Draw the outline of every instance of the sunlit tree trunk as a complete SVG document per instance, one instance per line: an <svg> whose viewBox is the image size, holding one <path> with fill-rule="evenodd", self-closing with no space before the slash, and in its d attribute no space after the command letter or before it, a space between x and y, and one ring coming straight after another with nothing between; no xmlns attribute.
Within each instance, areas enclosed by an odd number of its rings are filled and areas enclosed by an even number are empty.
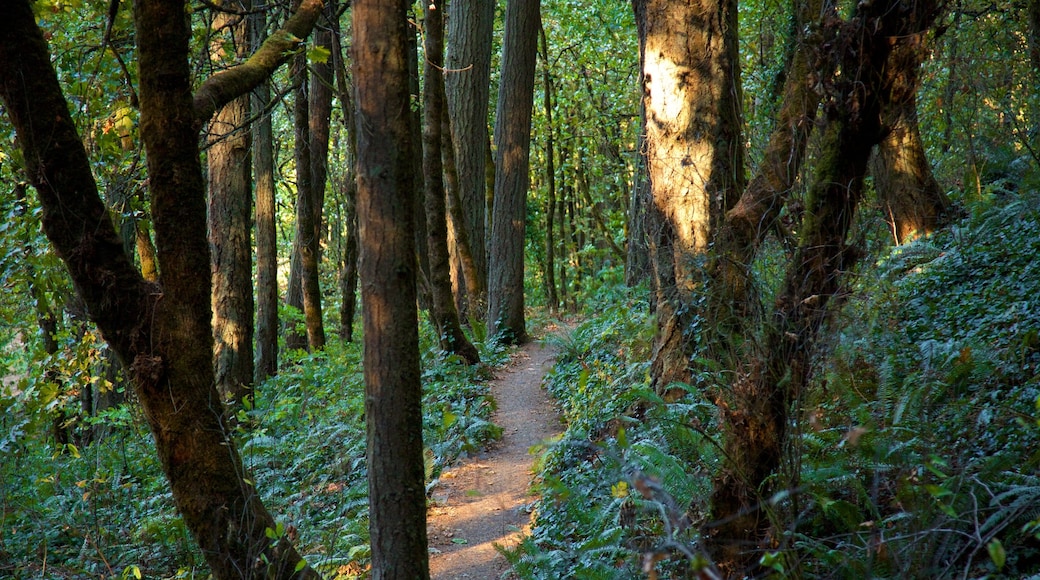
<svg viewBox="0 0 1040 580"><path fill-rule="evenodd" d="M161 275L158 283L146 282L131 262L99 196L83 146L76 131L29 3L16 1L0 3L0 17L7 29L0 37L0 96L17 132L29 175L43 206L43 226L69 273L94 322L129 370L178 509L217 579L316 577L285 537L272 539L264 532L276 526L246 475L233 441L229 438L222 405L213 380L210 259L206 233L206 194L198 147L199 127L225 102L252 88L251 81L235 88L219 82L207 88L225 91L220 99L205 98L202 109L193 104L188 58L190 33L183 2L135 1L141 119L140 130L147 154L152 210ZM298 15L313 9L314 2L306 3ZM262 67L264 77L279 63ZM313 20L296 34L306 36Z"/></svg>
<svg viewBox="0 0 1040 580"><path fill-rule="evenodd" d="M450 234L455 242L449 245L449 249L454 251L457 264L455 270L456 281L453 286L457 311L461 313L466 312L471 322L482 319L483 313L479 313L467 304L465 298L469 296L483 296L486 292L485 286L481 286L481 279L478 273L473 248L464 226L466 219L459 191L459 182L455 159L454 147L451 141L450 125L446 108L442 114L442 143L442 153ZM457 283L457 277L462 279L462 285Z"/></svg>
<svg viewBox="0 0 1040 580"><path fill-rule="evenodd" d="M467 291L476 290L480 294L468 296L468 310L471 315L483 316L488 284L488 263L485 230L489 218L485 210L486 199L485 162L489 140L488 129L492 37L496 0L458 0L450 3L447 24L446 68L449 72L445 77L447 102L459 184L460 209L464 219L465 235L469 243L477 280L466 282Z"/></svg>
<svg viewBox="0 0 1040 580"><path fill-rule="evenodd" d="M699 282L698 261L705 253L725 210L731 206L743 185L743 148L740 136L740 93L737 75L737 25L735 0L701 0L690 2L663 0L633 0L639 34L647 160L651 204L647 231L656 292L657 318L651 373L654 386L660 391L673 382L687 382L694 337L686 335L692 324L694 292Z"/></svg>
<svg viewBox="0 0 1040 580"><path fill-rule="evenodd" d="M540 0L509 0L506 10L502 62L502 79L496 111L495 137L496 151L495 163L496 171L492 234L489 250L488 320L489 334L498 336L508 343L521 343L527 339L524 308L524 252L527 190L529 185L529 161L531 125Z"/></svg>
<svg viewBox="0 0 1040 580"><path fill-rule="evenodd" d="M352 8L354 64L357 102L358 171L358 208L361 248L361 280L364 327L364 365L372 579L424 580L429 578L422 428L421 384L416 303L416 259L414 239L414 193L409 93L406 1L354 0Z"/></svg>
<svg viewBox="0 0 1040 580"><path fill-rule="evenodd" d="M211 122L207 130L208 196L208 234L214 275L212 297L215 377L218 390L236 409L251 395L254 375L253 344L254 305L252 275L250 135L248 125L250 97L244 94L221 108ZM218 12L212 26L218 30L228 30L237 56L241 58L249 54L249 31L245 17ZM239 11L250 9L249 3L225 1L223 5ZM225 38L221 33L214 39L219 48Z"/></svg>
<svg viewBox="0 0 1040 580"><path fill-rule="evenodd" d="M917 91L919 87L919 67L927 53L921 34L902 40L893 51L884 72L882 119L886 133L879 144L871 165L871 170L880 202L887 215L895 242L901 244L934 231L946 222L951 204L934 177L921 139L917 111Z"/></svg>
<svg viewBox="0 0 1040 580"><path fill-rule="evenodd" d="M453 298L447 240L447 216L442 157L442 121L444 108L443 49L443 7L432 3L424 6L425 22L425 55L423 109L424 113L423 136L423 174L425 189L425 217L427 225L427 250L429 254L431 310L438 332L441 348L464 359L468 364L477 364L480 359L477 350L463 333Z"/></svg>

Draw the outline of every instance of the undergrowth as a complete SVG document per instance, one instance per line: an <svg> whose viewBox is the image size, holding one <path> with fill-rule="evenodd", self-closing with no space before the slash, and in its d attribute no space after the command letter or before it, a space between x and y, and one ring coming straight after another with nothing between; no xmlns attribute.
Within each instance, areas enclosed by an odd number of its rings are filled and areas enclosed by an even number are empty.
<svg viewBox="0 0 1040 580"><path fill-rule="evenodd" d="M208 569L174 507L142 415L133 404L124 404L90 420L104 425L107 435L89 444L56 446L48 435L50 416L38 406L39 393L24 378L19 389L0 391L0 412L3 416L0 449L0 578L207 578ZM331 341L325 353L299 354L278 376L258 386L255 404L239 416L251 429L239 429L235 436L250 475L279 524L275 533L289 534L309 563L329 579L363 577L369 558L365 450L364 402L360 344ZM478 344L484 365L469 367L439 351L428 324L423 331L424 430L428 481L433 481L448 462L500 436L500 430L488 421L493 406L486 383L491 368L503 364L508 353L493 344Z"/></svg>
<svg viewBox="0 0 1040 580"><path fill-rule="evenodd" d="M975 208L968 218L927 239L882 251L875 264L852 277L844 310L831 319L816 360L811 388L795 414L790 456L798 478L793 489L767 508L770 519L783 524L775 548L761 560L776 578L1027 578L1040 572L1040 297L1040 194L1000 195ZM647 387L653 322L640 290L603 292L589 318L561 343L562 353L547 382L568 424L566 435L545 457L533 535L507 555L521 578L588 578L684 577L707 562L697 551L697 529L707 514L711 479L720 466L714 434L715 411L694 388L677 403L664 404ZM717 384L720 377L705 376L697 384Z"/></svg>

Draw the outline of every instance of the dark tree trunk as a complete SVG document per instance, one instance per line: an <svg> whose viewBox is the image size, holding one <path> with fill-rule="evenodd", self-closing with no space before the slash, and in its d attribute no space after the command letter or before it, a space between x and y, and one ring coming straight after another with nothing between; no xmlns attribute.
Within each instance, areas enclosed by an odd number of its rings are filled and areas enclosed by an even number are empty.
<svg viewBox="0 0 1040 580"><path fill-rule="evenodd" d="M353 41L357 110L358 168L358 209L361 245L361 280L365 344L364 353L372 579L426 580L429 576L422 434L421 384L416 303L416 258L414 240L414 194L408 77L407 6L406 1L353 0Z"/></svg>
<svg viewBox="0 0 1040 580"><path fill-rule="evenodd" d="M315 577L286 538L270 540L264 531L276 527L245 473L234 443L228 438L222 405L214 383L212 359L210 258L207 242L205 188L197 146L200 114L192 101L188 57L190 36L183 2L135 2L140 79L141 133L147 151L157 255L162 275L158 284L146 282L133 265L111 223L92 176L89 162L76 131L28 1L0 3L0 17L8 28L0 40L0 95L19 137L29 175L44 208L43 227L65 265L93 321L127 367L155 439L157 451L179 511L217 579Z"/></svg>
<svg viewBox="0 0 1040 580"><path fill-rule="evenodd" d="M487 192L485 176L485 160L489 141L488 128L488 116L492 38L496 0L460 0L450 3L448 18L446 68L450 72L445 76L447 100L459 185L461 214L467 219L456 224L464 227L475 268L475 280L467 282L467 290L473 289L481 291L480 295L470 295L468 299L469 315L483 316L488 282L488 262L485 230L490 220L485 208Z"/></svg>
<svg viewBox="0 0 1040 580"><path fill-rule="evenodd" d="M495 130L496 156L495 200L491 241L489 249L488 324L489 335L496 335L509 344L527 341L524 307L524 253L527 191L529 184L529 164L530 140L540 0L509 0L506 10L502 60L502 79L497 107Z"/></svg>
<svg viewBox="0 0 1040 580"><path fill-rule="evenodd" d="M447 234L446 198L444 184L441 146L442 142L442 120L444 108L443 51L444 26L441 7L428 3L425 7L425 66L424 75L425 89L423 103L424 116L423 135L423 174L425 186L425 217L427 225L427 249L429 253L431 308L442 349L461 357L470 365L480 362L478 351L463 333L455 306L452 294Z"/></svg>
<svg viewBox="0 0 1040 580"><path fill-rule="evenodd" d="M556 205L556 195L555 140L553 120L553 85L551 73L549 69L548 49L544 26L539 25L539 35L543 68L544 112L546 119L546 147L545 151L546 159L545 175L546 179L547 193L545 227L545 249L546 253L544 269L546 299L550 313L555 313L559 305L559 298L557 294L555 272L556 267L554 226Z"/></svg>
<svg viewBox="0 0 1040 580"><path fill-rule="evenodd" d="M242 95L218 110L208 128L207 173L209 183L207 219L211 258L214 272L212 296L215 377L217 389L234 410L252 395L254 367L253 354L253 325L254 307L252 275L250 135L247 125L250 107L250 95ZM244 17L218 13L213 28L230 30L238 57L247 57L249 31ZM235 3L234 7L248 10L249 5Z"/></svg>
<svg viewBox="0 0 1040 580"><path fill-rule="evenodd" d="M313 351L322 350L325 344L325 336L322 318L319 279L319 228L315 220L317 199L312 167L310 97L306 54L300 53L293 58L293 78L297 84L294 113L295 135L295 151L297 186L296 224L294 246L298 252L299 276L308 347Z"/></svg>
<svg viewBox="0 0 1040 580"><path fill-rule="evenodd" d="M256 337L254 379L256 383L277 375L278 361L278 335L279 331L277 263L276 202L273 148L273 131L270 113L266 109L270 100L270 82L265 80L252 94L251 113L255 119L252 129L252 156L254 178L256 257ZM262 44L267 35L265 11L257 11L252 17L251 32L254 51Z"/></svg>
<svg viewBox="0 0 1040 580"><path fill-rule="evenodd" d="M903 244L917 237L931 233L946 224L951 203L935 179L922 142L918 124L917 103L920 64L927 54L921 34L902 40L894 49L884 72L884 87L881 94L885 135L878 146L871 165L871 170L880 202L887 215L896 244Z"/></svg>
<svg viewBox="0 0 1040 580"><path fill-rule="evenodd" d="M456 166L454 148L451 141L450 124L445 107L442 117L442 153L448 215L452 225L455 243L448 246L457 253L458 264L457 273L461 275L464 285L464 293L457 283L455 289L456 293L455 300L458 312L467 314L470 321L480 320L484 313L477 312L475 303L467 302L466 297L478 297L486 295L486 288L480 285L483 279L478 274L474 252L465 227L466 220L459 191L459 181Z"/></svg>
<svg viewBox="0 0 1040 580"><path fill-rule="evenodd" d="M341 295L339 336L346 342L352 342L356 307L356 296L358 273L358 257L357 190L356 169L357 151L355 107L353 95L354 90L343 59L342 39L338 26L334 28L335 34L334 60L337 86L346 129L348 133L345 161L347 172L343 179L343 202L342 223L338 226L344 230L344 241L339 268L339 288Z"/></svg>
<svg viewBox="0 0 1040 580"><path fill-rule="evenodd" d="M691 3L666 0L632 0L639 34L647 161L651 203L647 233L653 269L657 318L651 373L654 388L661 392L674 382L687 382L694 337L687 335L692 326L694 292L700 287L698 261L705 253L725 210L733 204L744 183L740 85L737 75L737 21L735 0L699 0Z"/></svg>
<svg viewBox="0 0 1040 580"><path fill-rule="evenodd" d="M712 522L704 529L708 546L721 568L731 577L754 571L762 551L780 540L770 533L770 522L760 507L776 492L797 485L797 474L792 482L777 477L793 416L809 378L811 359L819 330L828 312L829 303L842 287L842 273L852 268L858 254L846 241L861 195L871 149L883 136L880 120L884 67L893 47L890 38L904 39L929 27L935 16L935 4L917 1L913 6L892 0L873 4L860 4L856 16L847 23L831 20L833 39L831 62L823 72L844 71L827 79L832 88L813 185L807 194L797 253L789 266L759 352L736 375L731 394L732 400L721 408L727 465L717 476L712 496Z"/></svg>
<svg viewBox="0 0 1040 580"><path fill-rule="evenodd" d="M432 297L430 263L427 227L424 204L423 163L423 124L421 107L417 105L422 102L419 74L418 28L413 25L408 28L409 88L411 102L417 104L410 109L410 123L413 173L415 177L412 181L417 190L412 197L414 205L414 232L416 251L419 268L417 279L417 290L420 309L428 310L432 309ZM409 22L417 20L410 10L409 15Z"/></svg>

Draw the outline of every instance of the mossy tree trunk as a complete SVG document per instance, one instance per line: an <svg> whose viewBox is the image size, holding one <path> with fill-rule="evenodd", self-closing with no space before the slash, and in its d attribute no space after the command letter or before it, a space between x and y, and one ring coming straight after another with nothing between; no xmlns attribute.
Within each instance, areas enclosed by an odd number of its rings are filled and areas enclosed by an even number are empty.
<svg viewBox="0 0 1040 580"><path fill-rule="evenodd" d="M45 231L65 265L93 321L127 368L155 440L157 452L178 509L217 579L316 577L285 537L270 539L265 531L277 526L247 476L228 430L213 374L212 353L210 260L206 232L205 188L198 147L199 129L219 107L251 89L283 61L284 41L266 61L266 45L238 71L221 73L205 81L193 100L188 62L190 31L183 2L136 1L135 8L140 78L141 133L147 153L153 218L160 275L156 283L146 281L132 263L100 197L85 150L76 130L29 2L15 1L0 4L0 16L8 30L0 39L0 96L17 132L31 182L40 197ZM318 1L307 1L287 25L297 39L308 34Z"/></svg>

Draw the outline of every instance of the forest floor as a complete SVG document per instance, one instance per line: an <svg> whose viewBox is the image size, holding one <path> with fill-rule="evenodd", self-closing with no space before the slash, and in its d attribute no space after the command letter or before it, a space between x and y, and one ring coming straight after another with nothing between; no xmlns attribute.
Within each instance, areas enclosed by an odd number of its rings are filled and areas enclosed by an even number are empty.
<svg viewBox="0 0 1040 580"><path fill-rule="evenodd" d="M523 346L496 379L491 382L491 393L498 405L492 420L503 429L502 438L483 451L444 472L432 492L433 502L428 513L431 576L435 580L473 579L490 580L506 577L510 566L494 546L514 547L530 532L530 507L536 499L530 491L533 476L534 450L541 450L543 443L562 432L563 428L546 391L541 387L542 379L551 367L557 352L555 346L536 341ZM559 329L549 328L547 332L551 333Z"/></svg>

